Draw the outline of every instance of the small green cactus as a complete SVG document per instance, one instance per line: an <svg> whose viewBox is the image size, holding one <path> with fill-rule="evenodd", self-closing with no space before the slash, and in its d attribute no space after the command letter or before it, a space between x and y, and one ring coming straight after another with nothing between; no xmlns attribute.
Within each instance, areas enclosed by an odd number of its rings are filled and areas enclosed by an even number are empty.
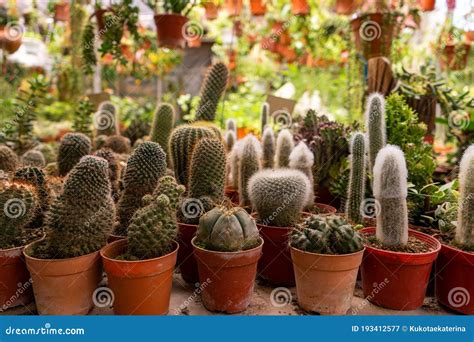
<svg viewBox="0 0 474 342"><path fill-rule="evenodd" d="M109 101L103 101L99 106L98 110L94 116L94 126L96 130L95 136L104 135L110 136L111 135L120 135L118 113L118 108L114 104Z"/></svg>
<svg viewBox="0 0 474 342"><path fill-rule="evenodd" d="M119 163L114 152L108 148L102 148L94 153L95 156L105 159L108 163L109 167L109 177L111 184L112 196L115 202L117 201L119 196L119 183L120 171Z"/></svg>
<svg viewBox="0 0 474 342"><path fill-rule="evenodd" d="M59 175L62 177L66 176L71 169L77 164L82 157L87 155L91 153L91 142L89 138L85 135L81 133L67 133L62 139L59 146L57 161Z"/></svg>
<svg viewBox="0 0 474 342"><path fill-rule="evenodd" d="M314 206L314 183L312 170L314 162L314 156L308 147L304 142L299 142L297 146L294 148L289 157L289 167L300 171L304 173L310 182L310 186L308 200L306 204L307 207L311 207Z"/></svg>
<svg viewBox="0 0 474 342"><path fill-rule="evenodd" d="M168 151L169 139L174 125L175 119L175 114L173 106L167 103L161 103L157 108L154 115L152 126L150 132L150 140L156 142L160 144L164 151Z"/></svg>
<svg viewBox="0 0 474 342"><path fill-rule="evenodd" d="M40 150L33 149L24 153L21 158L22 164L25 166L31 166L43 168L46 164L46 162L45 158L43 154Z"/></svg>
<svg viewBox="0 0 474 342"><path fill-rule="evenodd" d="M261 169L262 150L259 142L256 137L250 134L245 137L242 144L240 157L239 168L239 180L238 187L239 191L240 205L243 207L247 207L251 204L248 191L248 184L251 177Z"/></svg>
<svg viewBox="0 0 474 342"><path fill-rule="evenodd" d="M131 148L130 141L129 139L120 135L109 135L105 140L103 147L111 149L114 152L118 154L128 154L131 152Z"/></svg>
<svg viewBox="0 0 474 342"><path fill-rule="evenodd" d="M261 129L262 135L265 131L265 127L266 129L269 119L270 112L269 114L270 109L269 105L266 101L262 106L261 111L261 118L260 116L261 124Z"/></svg>
<svg viewBox="0 0 474 342"><path fill-rule="evenodd" d="M263 151L262 162L262 167L265 169L272 169L274 165L275 153L275 137L274 132L271 126L267 126L263 131L262 140L262 147Z"/></svg>
<svg viewBox="0 0 474 342"><path fill-rule="evenodd" d="M0 170L1 170L7 173L14 172L18 165L18 158L14 151L8 147L4 145L0 147Z"/></svg>
<svg viewBox="0 0 474 342"><path fill-rule="evenodd" d="M238 189L239 185L239 168L242 149L243 143L244 140L238 140L234 145L229 155L229 162L230 184L234 189Z"/></svg>
<svg viewBox="0 0 474 342"><path fill-rule="evenodd" d="M366 112L365 111L366 128L368 132L368 140L369 142L368 149L370 168L372 172L375 165L375 161L379 151L386 145L385 109L385 101L383 95L377 93L373 93L368 98Z"/></svg>
<svg viewBox="0 0 474 342"><path fill-rule="evenodd" d="M73 123L72 127L75 132L82 133L90 137L91 137L92 133L91 127L92 125L94 109L94 105L91 103L87 97L83 97L85 98L80 99L78 103L74 112Z"/></svg>
<svg viewBox="0 0 474 342"><path fill-rule="evenodd" d="M226 88L228 79L228 69L224 63L219 62L209 67L209 69L203 84L200 95L201 98L195 115L196 121L202 120L207 121L214 121L218 104Z"/></svg>
<svg viewBox="0 0 474 342"><path fill-rule="evenodd" d="M294 147L294 142L292 133L288 129L284 129L279 132L277 139L276 145L275 162L275 168L285 168L289 166L289 157Z"/></svg>
<svg viewBox="0 0 474 342"><path fill-rule="evenodd" d="M465 151L460 164L460 172L459 176L460 188L460 193L458 215L455 237L455 241L462 246L466 247L470 250L474 248L474 143Z"/></svg>
<svg viewBox="0 0 474 342"><path fill-rule="evenodd" d="M366 144L365 135L362 133L356 133L351 137L350 148L350 176L346 207L346 213L347 217L351 222L361 224L363 220L362 210L361 206L364 200L365 194L365 184L367 176L366 171Z"/></svg>

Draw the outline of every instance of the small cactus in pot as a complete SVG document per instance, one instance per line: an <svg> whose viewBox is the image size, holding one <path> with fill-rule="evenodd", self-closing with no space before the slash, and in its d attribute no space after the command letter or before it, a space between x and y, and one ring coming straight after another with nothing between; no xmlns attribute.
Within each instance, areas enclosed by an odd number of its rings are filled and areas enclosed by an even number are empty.
<svg viewBox="0 0 474 342"><path fill-rule="evenodd" d="M472 145L465 151L461 161L459 178L460 182L460 194L457 224L455 234L455 242L463 248L467 250L474 250L474 145Z"/></svg>
<svg viewBox="0 0 474 342"><path fill-rule="evenodd" d="M367 166L366 159L366 146L365 135L361 133L355 133L352 138L350 144L350 175L348 193L346 207L346 214L349 221L356 223L363 223L363 218L361 206L364 200L365 192L365 185L367 176L366 171Z"/></svg>
<svg viewBox="0 0 474 342"><path fill-rule="evenodd" d="M196 121L202 120L207 121L214 121L216 114L218 104L226 88L229 74L227 67L224 63L219 62L209 67L208 72L201 89L200 95L201 99L196 112Z"/></svg>
<svg viewBox="0 0 474 342"><path fill-rule="evenodd" d="M309 208L314 206L314 182L312 170L314 162L314 156L308 147L304 142L299 142L297 146L294 148L289 157L289 167L293 169L299 170L304 173L310 182L310 191L306 205Z"/></svg>
<svg viewBox="0 0 474 342"><path fill-rule="evenodd" d="M250 199L248 193L248 183L252 176L256 173L261 170L261 159L262 153L261 146L259 142L256 137L252 135L248 135L243 139L240 156L238 176L239 176L239 182L238 180L239 188L240 204L242 207L246 207L250 206Z"/></svg>
<svg viewBox="0 0 474 342"><path fill-rule="evenodd" d="M169 139L174 125L175 119L175 114L174 109L172 105L167 103L163 103L158 106L155 112L150 132L150 140L159 143L163 150L167 152L168 151Z"/></svg>
<svg viewBox="0 0 474 342"><path fill-rule="evenodd" d="M368 132L368 139L369 143L368 148L370 171L372 172L375 165L376 158L379 152L386 144L385 112L385 101L383 95L376 93L372 93L367 100L367 106L365 114L366 127Z"/></svg>
<svg viewBox="0 0 474 342"><path fill-rule="evenodd" d="M284 129L279 132L276 143L275 162L275 168L285 168L289 166L289 157L294 147L294 142L292 133L288 129Z"/></svg>
<svg viewBox="0 0 474 342"><path fill-rule="evenodd" d="M275 153L275 139L274 132L271 126L267 126L263 131L262 140L262 148L263 152L262 159L262 167L265 169L272 169L274 165Z"/></svg>
<svg viewBox="0 0 474 342"><path fill-rule="evenodd" d="M14 151L7 146L2 145L4 146L0 146L0 170L8 173L11 172L15 171L19 164L18 157Z"/></svg>
<svg viewBox="0 0 474 342"><path fill-rule="evenodd" d="M57 164L58 168L59 176L63 177L67 175L70 170L79 162L81 158L91 153L91 140L85 135L81 133L67 133L62 139L59 145L57 160Z"/></svg>

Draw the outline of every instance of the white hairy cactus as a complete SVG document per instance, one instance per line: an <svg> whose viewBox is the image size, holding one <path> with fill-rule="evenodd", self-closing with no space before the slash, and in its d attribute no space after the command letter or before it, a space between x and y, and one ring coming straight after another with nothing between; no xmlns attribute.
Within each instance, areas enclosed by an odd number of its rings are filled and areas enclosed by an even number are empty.
<svg viewBox="0 0 474 342"><path fill-rule="evenodd" d="M241 155L239 165L239 187L240 205L245 207L250 205L250 200L248 194L248 189L247 185L251 177L261 169L262 150L261 145L257 138L254 135L250 134L243 139L243 144L241 150Z"/></svg>
<svg viewBox="0 0 474 342"><path fill-rule="evenodd" d="M305 143L301 141L297 145L290 154L289 159L289 166L290 168L299 170L305 174L310 182L310 192L306 206L311 207L314 203L314 181L313 176L312 169L314 162L314 155Z"/></svg>
<svg viewBox="0 0 474 342"><path fill-rule="evenodd" d="M460 172L459 176L460 188L460 194L457 225L455 236L455 241L459 244L470 248L474 247L474 143L464 152L464 154L460 164Z"/></svg>
<svg viewBox="0 0 474 342"><path fill-rule="evenodd" d="M294 147L294 142L292 133L288 129L284 129L279 132L277 139L276 145L275 162L275 168L285 168L289 166L289 157Z"/></svg>
<svg viewBox="0 0 474 342"><path fill-rule="evenodd" d="M237 136L235 132L231 130L227 130L225 134L224 141L225 141L226 151L231 151L233 147L237 140Z"/></svg>
<svg viewBox="0 0 474 342"><path fill-rule="evenodd" d="M230 118L226 122L226 131L231 131L237 134L237 124L235 120Z"/></svg>

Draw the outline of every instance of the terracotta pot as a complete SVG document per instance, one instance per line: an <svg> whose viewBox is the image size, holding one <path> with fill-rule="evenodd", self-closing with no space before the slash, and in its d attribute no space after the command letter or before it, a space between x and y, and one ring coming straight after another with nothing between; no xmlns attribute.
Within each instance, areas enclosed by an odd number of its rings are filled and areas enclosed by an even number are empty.
<svg viewBox="0 0 474 342"><path fill-rule="evenodd" d="M337 211L338 210L334 207L326 204L320 203L314 203L314 205L317 209L320 214L323 215L328 215L335 214Z"/></svg>
<svg viewBox="0 0 474 342"><path fill-rule="evenodd" d="M236 16L240 15L241 12L243 7L243 0L226 0L225 3L226 9L229 15L232 16Z"/></svg>
<svg viewBox="0 0 474 342"><path fill-rule="evenodd" d="M9 33L6 31L4 26L0 26L0 48L6 51L11 54L17 51L20 47L22 43L22 39L20 35L15 31L11 29Z"/></svg>
<svg viewBox="0 0 474 342"><path fill-rule="evenodd" d="M355 12L358 7L360 6L361 2L360 0L336 0L334 11L339 14L345 15L349 15Z"/></svg>
<svg viewBox="0 0 474 342"><path fill-rule="evenodd" d="M255 16L261 16L265 15L266 11L266 6L264 2L264 0L250 0L250 10L252 15Z"/></svg>
<svg viewBox="0 0 474 342"><path fill-rule="evenodd" d="M172 252L161 257L151 259L136 261L131 261L117 260L116 258L125 252L127 247L127 240L118 240L104 247L100 252L104 265L104 269L108 277L108 284L114 295L114 313L120 315L164 315L169 311L169 307L172 285L173 275L173 271L176 264L178 249L178 245L175 241Z"/></svg>
<svg viewBox="0 0 474 342"><path fill-rule="evenodd" d="M157 36L158 44L163 47L174 48L185 48L186 40L183 31L185 25L188 21L188 18L182 15L178 14L160 14L154 16L157 32Z"/></svg>
<svg viewBox="0 0 474 342"><path fill-rule="evenodd" d="M213 20L217 18L218 16L218 6L214 3L211 1L207 1L209 2L205 2L203 5L205 9L205 15L206 19L211 20Z"/></svg>
<svg viewBox="0 0 474 342"><path fill-rule="evenodd" d="M418 114L419 120L427 125L427 129L428 133L434 132L435 127L437 100L435 96L431 95L422 95L417 98L413 97L405 96L407 104Z"/></svg>
<svg viewBox="0 0 474 342"><path fill-rule="evenodd" d="M227 186L225 189L225 196L229 198L231 201L233 203L237 205L238 205L240 201L239 198L239 194L238 189L235 188L231 186Z"/></svg>
<svg viewBox="0 0 474 342"><path fill-rule="evenodd" d="M257 270L257 263L261 256L263 242L257 247L250 250L235 252L219 252L207 250L195 245L193 239L192 243L194 248L194 252L197 260L202 300L204 305L208 310L229 313L237 313L246 310L250 303L253 292Z"/></svg>
<svg viewBox="0 0 474 342"><path fill-rule="evenodd" d="M187 46L190 48L197 48L201 47L202 43L202 40L200 36L199 36L192 39L188 39L187 42Z"/></svg>
<svg viewBox="0 0 474 342"><path fill-rule="evenodd" d="M413 310L419 308L423 303L433 263L435 260L441 248L441 244L434 238L428 235L409 229L409 236L414 236L427 244L434 249L427 253L405 253L388 251L367 246L365 252L361 267L362 283L364 296L371 302L377 305L387 308L397 310ZM375 234L375 228L365 228L360 231L362 234L371 235Z"/></svg>
<svg viewBox="0 0 474 342"><path fill-rule="evenodd" d="M467 41L471 43L474 42L474 30L470 31L466 31L465 34Z"/></svg>
<svg viewBox="0 0 474 342"><path fill-rule="evenodd" d="M446 45L443 50L442 55L439 60L440 60L440 64L443 69L447 69L456 71L457 70L462 70L466 68L469 53L471 46L470 44L465 44L461 51L460 50L456 56L456 47L453 45Z"/></svg>
<svg viewBox="0 0 474 342"><path fill-rule="evenodd" d="M65 3L59 3L54 5L54 12L55 10L54 16L54 20L57 21L61 21L65 22L69 21L70 15L70 7L69 3L63 2Z"/></svg>
<svg viewBox="0 0 474 342"><path fill-rule="evenodd" d="M291 3L292 14L297 15L305 15L310 13L310 8L308 3L307 0L292 0Z"/></svg>
<svg viewBox="0 0 474 342"><path fill-rule="evenodd" d="M177 260L177 264L181 272L181 276L186 282L191 283L195 283L199 281L199 277L197 267L197 263L193 253L193 247L191 242L196 234L198 225L195 225L182 223L178 223L178 242L180 247L178 253Z"/></svg>
<svg viewBox="0 0 474 342"><path fill-rule="evenodd" d="M357 276L358 270L362 260L364 250L355 253L342 255L327 255L307 252L291 247L291 255L293 263L296 281L297 297L299 306L306 311L315 312L322 314L331 314L344 315L350 308Z"/></svg>
<svg viewBox="0 0 474 342"><path fill-rule="evenodd" d="M24 246L20 247L3 250L0 250L0 312L1 312L14 307L28 304L33 301L33 297L32 284L29 273L27 269L23 255Z"/></svg>
<svg viewBox="0 0 474 342"><path fill-rule="evenodd" d="M420 5L421 10L426 12L428 11L432 11L435 9L435 5L436 1L434 0L418 0L419 5Z"/></svg>
<svg viewBox="0 0 474 342"><path fill-rule="evenodd" d="M40 315L85 315L93 308L93 294L102 278L101 265L99 251L86 255L78 257L65 259L39 259L29 256L33 247L37 242L35 242L25 247L24 252L27 267L31 275L37 310Z"/></svg>
<svg viewBox="0 0 474 342"><path fill-rule="evenodd" d="M110 234L107 239L107 243L112 243L116 241L125 239L128 237L119 235L111 234Z"/></svg>

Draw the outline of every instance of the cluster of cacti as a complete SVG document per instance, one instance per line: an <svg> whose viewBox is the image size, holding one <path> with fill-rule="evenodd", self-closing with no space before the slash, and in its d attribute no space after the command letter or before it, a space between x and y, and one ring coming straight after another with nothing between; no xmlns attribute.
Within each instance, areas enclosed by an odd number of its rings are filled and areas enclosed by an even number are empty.
<svg viewBox="0 0 474 342"><path fill-rule="evenodd" d="M58 259L75 257L95 252L105 245L108 235L112 232L115 214L115 209L111 194L111 189L108 174L108 164L104 159L93 156L84 156L71 171L66 179L63 192L52 204L46 220L46 228L49 233L44 243L38 245L33 252L34 255L43 258L51 258Z"/></svg>
<svg viewBox="0 0 474 342"><path fill-rule="evenodd" d="M274 165L275 153L275 137L274 132L271 126L267 126L263 131L262 140L262 148L263 152L262 159L262 167L265 169L272 169Z"/></svg>
<svg viewBox="0 0 474 342"><path fill-rule="evenodd" d="M303 142L299 142L297 146L294 148L289 157L289 167L300 171L304 173L310 182L310 186L308 200L306 204L307 207L312 207L314 204L314 183L312 171L313 166L314 162L314 158L313 154L309 149L307 145Z"/></svg>
<svg viewBox="0 0 474 342"><path fill-rule="evenodd" d="M104 143L102 147L105 147L110 149L116 153L119 154L126 154L130 153L131 149L130 140L127 138L123 136L119 135L111 135L106 138Z"/></svg>
<svg viewBox="0 0 474 342"><path fill-rule="evenodd" d="M92 136L92 132L91 128L93 120L94 106L87 97L80 99L77 105L76 109L74 113L73 122L73 130L76 132L82 133L88 136Z"/></svg>
<svg viewBox="0 0 474 342"><path fill-rule="evenodd" d="M196 237L196 243L206 249L216 251L233 252L251 249L255 247L261 243L258 230L254 219L243 209L239 207L229 208L218 206L211 210L201 217Z"/></svg>
<svg viewBox="0 0 474 342"><path fill-rule="evenodd" d="M141 200L144 195L151 194L156 187L159 179L165 175L167 166L165 153L159 144L152 142L145 142L136 148L128 160L125 171L122 178L123 191L117 204L118 226L116 227L115 234L125 236L131 219L136 210L142 206Z"/></svg>
<svg viewBox="0 0 474 342"><path fill-rule="evenodd" d="M21 161L24 166L31 166L43 168L46 164L46 161L44 156L42 152L39 150L33 149L24 153L21 158Z"/></svg>
<svg viewBox="0 0 474 342"><path fill-rule="evenodd" d="M219 101L226 88L228 79L228 69L224 63L219 62L211 66L209 69L201 89L200 96L200 101L195 116L196 120L214 121Z"/></svg>
<svg viewBox="0 0 474 342"><path fill-rule="evenodd" d="M276 142L275 160L275 164L274 162L276 168L285 168L289 166L289 157L294 147L294 142L292 133L288 129L284 129L279 132Z"/></svg>
<svg viewBox="0 0 474 342"><path fill-rule="evenodd" d="M350 146L350 176L346 207L346 214L349 221L356 223L363 223L363 211L361 207L365 196L365 187L367 175L366 173L367 169L366 156L366 141L364 133L355 133L351 139Z"/></svg>
<svg viewBox="0 0 474 342"><path fill-rule="evenodd" d="M7 146L3 145L4 146L0 146L0 170L4 171L5 172L14 172L18 165L18 158L15 152Z"/></svg>
<svg viewBox="0 0 474 342"><path fill-rule="evenodd" d="M303 223L293 230L290 241L291 246L307 252L322 254L333 254L333 255L354 253L360 251L364 248L363 241L361 237L346 220L336 215L325 216L319 215L311 215L305 219Z"/></svg>
<svg viewBox="0 0 474 342"><path fill-rule="evenodd" d="M157 108L155 112L150 132L150 140L160 144L164 151L168 151L169 140L170 138L171 132L174 126L175 118L175 114L173 106L167 103L161 103Z"/></svg>
<svg viewBox="0 0 474 342"><path fill-rule="evenodd" d="M59 146L57 161L58 171L60 176L65 176L79 161L82 157L87 155L91 153L91 142L89 138L85 135L81 133L67 133L62 139Z"/></svg>
<svg viewBox="0 0 474 342"><path fill-rule="evenodd" d="M460 191L458 217L455 237L455 241L462 246L470 249L474 248L474 145L471 145L464 153L460 165L460 175L459 173Z"/></svg>
<svg viewBox="0 0 474 342"><path fill-rule="evenodd" d="M386 144L385 112L385 101L383 95L376 93L372 93L367 100L367 106L365 114L366 127L367 131L369 144L368 145L368 150L370 170L373 170L378 153Z"/></svg>
<svg viewBox="0 0 474 342"><path fill-rule="evenodd" d="M282 227L292 227L296 225L307 202L310 192L310 183L307 177L299 170L285 169L279 169L275 170L264 170L257 173L250 179L248 186L248 191L252 207L258 212L260 223L267 225Z"/></svg>
<svg viewBox="0 0 474 342"><path fill-rule="evenodd" d="M177 227L176 212L181 196L185 189L183 185L178 185L173 177L169 176L164 176L158 182L157 186L152 195L146 195L143 199L145 206L137 210L133 216L128 231L128 250L126 255L126 259L133 260L141 260L159 257L170 252L173 240L175 240L177 235Z"/></svg>
<svg viewBox="0 0 474 342"><path fill-rule="evenodd" d="M247 135L243 140L239 159L238 184L240 203L241 207L248 207L251 203L249 196L248 185L251 178L254 174L260 171L261 167L262 152L261 145L257 138L252 135Z"/></svg>
<svg viewBox="0 0 474 342"><path fill-rule="evenodd" d="M377 238L384 246L390 246L405 245L408 240L408 225L407 194L407 170L405 158L403 153L398 146L388 145L379 151L375 163L373 171L374 179L374 194L376 202L380 212L377 215L377 225L376 234Z"/></svg>
<svg viewBox="0 0 474 342"><path fill-rule="evenodd" d="M118 183L120 175L119 168L119 164L116 157L115 153L111 149L107 148L102 148L94 153L95 156L105 159L108 163L109 167L109 177L111 184L112 198L113 196L114 201L118 201L119 189Z"/></svg>
<svg viewBox="0 0 474 342"><path fill-rule="evenodd" d="M103 101L99 106L98 110L94 116L94 125L96 132L95 136L104 135L120 135L118 115L118 109L114 104L109 101Z"/></svg>
<svg viewBox="0 0 474 342"><path fill-rule="evenodd" d="M212 131L214 136L214 138L222 140L223 139L222 134L222 132L219 126L210 121L206 121L200 120L202 121L195 121L189 124L190 126L199 127L203 127L208 129Z"/></svg>
<svg viewBox="0 0 474 342"><path fill-rule="evenodd" d="M267 126L269 118L270 112L269 114L270 109L269 105L266 101L262 106L261 111L261 115L260 119L261 123L261 129L262 135Z"/></svg>

